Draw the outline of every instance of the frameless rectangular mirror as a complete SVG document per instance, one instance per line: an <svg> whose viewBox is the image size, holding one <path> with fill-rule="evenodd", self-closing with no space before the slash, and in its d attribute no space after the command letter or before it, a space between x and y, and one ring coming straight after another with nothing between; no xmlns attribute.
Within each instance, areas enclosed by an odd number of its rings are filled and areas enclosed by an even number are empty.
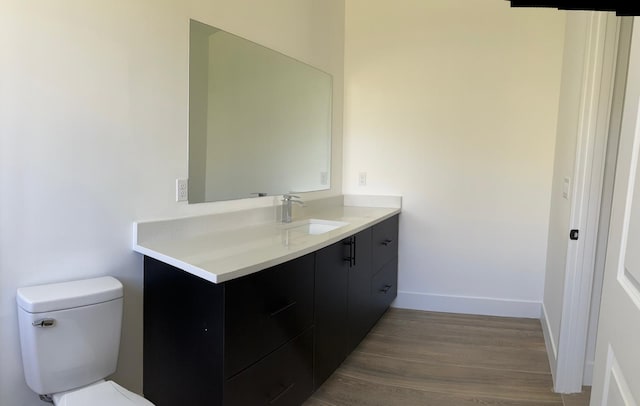
<svg viewBox="0 0 640 406"><path fill-rule="evenodd" d="M328 189L330 184L332 77L327 73L275 51L211 26L192 20L190 25L189 90L189 203L197 203Z"/></svg>

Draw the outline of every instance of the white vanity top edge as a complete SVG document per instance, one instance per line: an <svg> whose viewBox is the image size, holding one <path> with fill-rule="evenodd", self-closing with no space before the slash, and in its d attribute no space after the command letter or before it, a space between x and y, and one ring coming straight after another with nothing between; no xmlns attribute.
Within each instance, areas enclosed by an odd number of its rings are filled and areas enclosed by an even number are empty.
<svg viewBox="0 0 640 406"><path fill-rule="evenodd" d="M227 221L222 228L213 227L206 232L200 227L191 235L187 230L197 218L185 219L185 223L178 221L134 223L134 251L161 261L213 283L220 283L251 274L305 255L340 241L399 213L400 207L377 207L373 203L373 207L351 206L325 207L309 211L299 218L294 218L294 222L307 219L320 219L347 223L346 225L322 234L314 235L296 232L295 228L288 224L259 221L252 225L243 224L236 228L230 228ZM364 198L364 202L376 203L370 199ZM389 203L390 200L382 198L381 202ZM202 216L202 222L207 223L206 216ZM140 227L148 227L142 233ZM150 236L150 231L159 234Z"/></svg>

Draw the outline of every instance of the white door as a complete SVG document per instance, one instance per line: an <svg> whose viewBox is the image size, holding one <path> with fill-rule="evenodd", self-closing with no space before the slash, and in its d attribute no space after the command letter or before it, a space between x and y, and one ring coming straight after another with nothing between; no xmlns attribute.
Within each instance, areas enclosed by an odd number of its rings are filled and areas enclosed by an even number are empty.
<svg viewBox="0 0 640 406"><path fill-rule="evenodd" d="M596 348L596 355L591 402L591 406L601 405L614 406L640 406L640 168L639 164L640 136L640 20L636 19L633 30L628 77L620 138L619 154L615 180L611 222L605 269L603 292Z"/></svg>

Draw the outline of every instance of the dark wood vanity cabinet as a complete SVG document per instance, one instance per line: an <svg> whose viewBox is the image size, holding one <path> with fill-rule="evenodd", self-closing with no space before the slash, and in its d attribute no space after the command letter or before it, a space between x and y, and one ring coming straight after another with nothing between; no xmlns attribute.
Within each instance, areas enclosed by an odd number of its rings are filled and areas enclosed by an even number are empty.
<svg viewBox="0 0 640 406"><path fill-rule="evenodd" d="M371 289L371 285L373 272L372 265L372 229L370 228L353 236L354 261L349 267L348 271L347 330L347 352L350 353L362 340L368 333L379 317L376 317L376 312L373 311Z"/></svg>
<svg viewBox="0 0 640 406"><path fill-rule="evenodd" d="M170 405L222 405L222 399L224 379L224 285L214 284L155 259L145 256L144 261L144 283L143 390L145 397L157 406Z"/></svg>
<svg viewBox="0 0 640 406"><path fill-rule="evenodd" d="M316 337L314 376L315 388L322 384L366 335L375 322L371 292L372 271L371 266L371 229L367 229L338 243L331 245L316 252L315 297L315 315Z"/></svg>
<svg viewBox="0 0 640 406"><path fill-rule="evenodd" d="M364 337L397 295L397 235L398 219L397 215L342 241L301 257L256 273L219 284L212 283L160 261L145 256L144 269L144 366L143 388L145 396L157 406L181 404L223 406L299 406L332 373Z"/></svg>
<svg viewBox="0 0 640 406"><path fill-rule="evenodd" d="M316 252L315 295L315 316L316 344L314 352L314 388L318 388L358 345L383 314L397 295L397 258L398 216L394 216L346 239Z"/></svg>
<svg viewBox="0 0 640 406"><path fill-rule="evenodd" d="M319 387L342 362L364 337L374 323L371 296L371 229L367 229L340 242L322 249L316 252L315 292L315 322L316 340L314 352L314 387Z"/></svg>
<svg viewBox="0 0 640 406"><path fill-rule="evenodd" d="M340 365L347 355L346 347L348 330L347 309L348 299L349 257L349 250L352 236L346 240L326 247L316 252L315 293L315 316L314 320L316 331L316 337L314 353L314 387L318 387Z"/></svg>
<svg viewBox="0 0 640 406"><path fill-rule="evenodd" d="M149 257L145 257L144 300L144 361L143 388L145 396L157 406L182 404L189 405L264 405L297 406L313 392L313 304L315 255L312 253L260 272L220 284L212 283Z"/></svg>
<svg viewBox="0 0 640 406"><path fill-rule="evenodd" d="M297 336L290 342L259 361L254 365L228 380L225 384L224 390L225 406L233 406L266 405L289 406L298 406L313 393L313 378L312 374L313 329L311 328Z"/></svg>
<svg viewBox="0 0 640 406"><path fill-rule="evenodd" d="M399 216L395 216L372 227L372 269L373 275L371 291L372 293L372 305L371 309L373 319L377 321L384 313L397 295L398 248Z"/></svg>
<svg viewBox="0 0 640 406"><path fill-rule="evenodd" d="M225 378L230 378L273 351L312 326L314 311L314 255L310 254L263 271L224 283L225 291L225 326L224 330L225 346Z"/></svg>
<svg viewBox="0 0 640 406"><path fill-rule="evenodd" d="M377 273L380 269L398 256L399 215L397 215L377 224L372 227L372 245L373 243L372 256L374 273Z"/></svg>

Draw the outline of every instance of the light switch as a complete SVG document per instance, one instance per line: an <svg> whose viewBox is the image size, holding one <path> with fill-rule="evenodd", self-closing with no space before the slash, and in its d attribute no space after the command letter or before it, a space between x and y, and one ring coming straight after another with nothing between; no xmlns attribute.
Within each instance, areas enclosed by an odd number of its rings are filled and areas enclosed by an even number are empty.
<svg viewBox="0 0 640 406"><path fill-rule="evenodd" d="M358 176L358 185L361 186L366 186L367 182L367 173L365 172L360 172Z"/></svg>
<svg viewBox="0 0 640 406"><path fill-rule="evenodd" d="M570 182L570 178L566 177L564 179L562 192L563 198L569 200Z"/></svg>

